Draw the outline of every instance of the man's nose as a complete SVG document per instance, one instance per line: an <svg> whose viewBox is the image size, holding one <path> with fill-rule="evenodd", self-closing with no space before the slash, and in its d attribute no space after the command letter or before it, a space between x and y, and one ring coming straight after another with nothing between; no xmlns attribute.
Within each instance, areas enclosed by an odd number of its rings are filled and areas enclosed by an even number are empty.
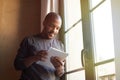
<svg viewBox="0 0 120 80"><path fill-rule="evenodd" d="M57 32L57 29L55 28L53 28L53 32Z"/></svg>

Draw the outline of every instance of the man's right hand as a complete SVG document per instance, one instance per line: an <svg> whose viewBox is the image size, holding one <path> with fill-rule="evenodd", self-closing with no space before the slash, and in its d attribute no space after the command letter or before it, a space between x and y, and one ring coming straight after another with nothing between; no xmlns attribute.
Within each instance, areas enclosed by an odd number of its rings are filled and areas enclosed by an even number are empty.
<svg viewBox="0 0 120 80"><path fill-rule="evenodd" d="M48 54L46 50L42 50L40 51L39 51L33 56L28 57L24 59L24 64L27 66L25 67L29 67L32 63L39 61L39 60L44 61L48 58L47 57Z"/></svg>
<svg viewBox="0 0 120 80"><path fill-rule="evenodd" d="M48 53L47 52L46 50L40 50L42 51L38 51L35 56L37 60L45 61L47 58Z"/></svg>

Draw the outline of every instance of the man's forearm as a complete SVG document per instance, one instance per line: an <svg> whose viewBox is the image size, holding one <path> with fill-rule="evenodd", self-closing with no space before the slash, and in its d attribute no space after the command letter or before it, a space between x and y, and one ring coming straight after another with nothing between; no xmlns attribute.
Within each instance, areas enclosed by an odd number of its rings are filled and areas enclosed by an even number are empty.
<svg viewBox="0 0 120 80"><path fill-rule="evenodd" d="M32 57L29 57L25 59L24 58L24 63L26 67L28 67L34 63L35 62L39 60L34 56L30 56Z"/></svg>

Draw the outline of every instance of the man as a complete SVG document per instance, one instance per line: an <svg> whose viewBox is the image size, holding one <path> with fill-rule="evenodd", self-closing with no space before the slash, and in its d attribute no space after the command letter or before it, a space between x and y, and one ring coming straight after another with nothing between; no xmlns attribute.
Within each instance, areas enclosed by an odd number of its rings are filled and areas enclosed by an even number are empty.
<svg viewBox="0 0 120 80"><path fill-rule="evenodd" d="M43 65L39 63L36 62L41 61L46 61L48 55L47 50L51 47L53 47L63 51L64 50L63 45L60 41L55 38L59 31L61 27L62 22L61 17L57 14L53 12L50 12L45 18L43 22L44 29L43 30L40 34L35 35L24 38L22 42L21 43L20 48L18 50L18 54L17 54L15 59L14 64L16 70L21 70L22 72L22 74L20 80L59 80L59 78L63 75L64 71L64 61L63 61L58 57L52 57L50 58L50 62L53 64L54 68L51 68Z"/></svg>

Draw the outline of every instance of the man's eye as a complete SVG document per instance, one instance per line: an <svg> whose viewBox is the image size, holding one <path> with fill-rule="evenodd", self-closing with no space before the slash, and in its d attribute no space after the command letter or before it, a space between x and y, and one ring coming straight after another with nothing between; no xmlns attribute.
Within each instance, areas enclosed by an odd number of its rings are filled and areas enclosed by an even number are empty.
<svg viewBox="0 0 120 80"><path fill-rule="evenodd" d="M58 28L60 27L56 28L58 30L61 28Z"/></svg>
<svg viewBox="0 0 120 80"><path fill-rule="evenodd" d="M48 25L51 27L54 27L54 25L52 24Z"/></svg>

